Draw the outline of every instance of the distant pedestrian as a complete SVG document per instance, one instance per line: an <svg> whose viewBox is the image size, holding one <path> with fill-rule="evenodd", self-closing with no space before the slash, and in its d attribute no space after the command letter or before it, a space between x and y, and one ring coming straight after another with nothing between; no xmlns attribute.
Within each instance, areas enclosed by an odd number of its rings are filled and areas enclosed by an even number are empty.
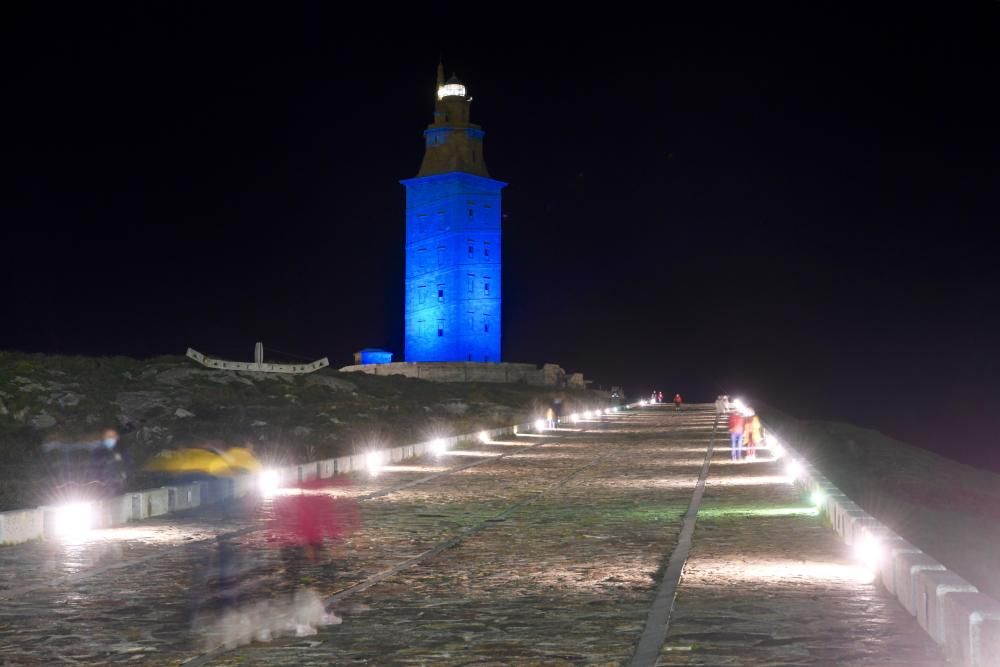
<svg viewBox="0 0 1000 667"><path fill-rule="evenodd" d="M659 403L663 403L664 396L662 391L658 391L657 393L656 402Z"/></svg>
<svg viewBox="0 0 1000 667"><path fill-rule="evenodd" d="M762 429L759 417L754 413L749 417L748 424L750 441L748 452L748 458L751 460L756 460L756 448L762 441Z"/></svg>
<svg viewBox="0 0 1000 667"><path fill-rule="evenodd" d="M681 406L683 401L682 397L679 393L675 393L673 400L674 406L675 404L675 409L679 410Z"/></svg>
<svg viewBox="0 0 1000 667"><path fill-rule="evenodd" d="M719 395L716 400L715 405L716 414L723 415L727 414L729 410L728 397L724 395Z"/></svg>
<svg viewBox="0 0 1000 667"><path fill-rule="evenodd" d="M546 420L548 429L554 429L556 426L556 417L554 409L551 407L549 407L546 412Z"/></svg>
<svg viewBox="0 0 1000 667"><path fill-rule="evenodd" d="M744 418L742 414L735 410L729 412L728 425L731 438L731 458L739 461L742 457L742 445L744 434Z"/></svg>

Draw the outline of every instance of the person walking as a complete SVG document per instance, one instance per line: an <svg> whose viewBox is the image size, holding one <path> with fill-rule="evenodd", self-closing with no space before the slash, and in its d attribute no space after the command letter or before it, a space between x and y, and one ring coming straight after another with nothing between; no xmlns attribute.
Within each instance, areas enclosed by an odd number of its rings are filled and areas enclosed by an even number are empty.
<svg viewBox="0 0 1000 667"><path fill-rule="evenodd" d="M729 414L728 425L731 438L731 456L732 460L740 460L742 457L742 445L744 434L744 418L742 414L735 410L731 410Z"/></svg>
<svg viewBox="0 0 1000 667"><path fill-rule="evenodd" d="M556 428L556 417L554 409L551 407L549 407L546 412L546 416L547 428L552 429Z"/></svg>
<svg viewBox="0 0 1000 667"><path fill-rule="evenodd" d="M749 418L748 423L750 442L748 453L749 460L756 460L756 448L762 441L762 427L759 417L754 413Z"/></svg>
<svg viewBox="0 0 1000 667"><path fill-rule="evenodd" d="M675 393L673 400L675 406L675 410L679 410L681 406L683 401L682 397L679 393Z"/></svg>

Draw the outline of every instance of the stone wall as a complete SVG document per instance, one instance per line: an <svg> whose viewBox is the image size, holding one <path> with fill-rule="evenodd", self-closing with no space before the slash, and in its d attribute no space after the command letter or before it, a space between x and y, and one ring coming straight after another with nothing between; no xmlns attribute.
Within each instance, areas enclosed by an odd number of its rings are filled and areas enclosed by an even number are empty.
<svg viewBox="0 0 1000 667"><path fill-rule="evenodd" d="M585 389L586 385L582 374L576 373L569 375L557 364L548 364L538 367L533 364L515 363L437 362L394 362L385 364L352 365L341 368L340 372L359 372L376 375L398 375L438 382L477 382L500 383L521 383L537 386L566 386L572 388Z"/></svg>

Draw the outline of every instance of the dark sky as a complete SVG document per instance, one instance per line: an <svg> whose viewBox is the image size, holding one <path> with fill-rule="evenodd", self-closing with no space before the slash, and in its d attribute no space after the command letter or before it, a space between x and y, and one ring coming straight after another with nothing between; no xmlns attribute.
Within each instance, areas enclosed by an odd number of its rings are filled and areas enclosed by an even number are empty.
<svg viewBox="0 0 1000 667"><path fill-rule="evenodd" d="M472 6L398 19L386 5L381 16L350 17L336 5L168 3L46 5L40 13L10 20L4 78L4 250L0 273L5 296L0 348L57 353L152 355L197 350L249 359L253 343L346 365L361 346L402 347L403 178L415 176L433 104L435 67L440 53L473 94L473 119L486 128L486 158L492 175L511 184L504 192L504 352L507 360L559 363L604 384L710 400L723 391L770 403L796 415L852 421L978 465L1000 468L997 417L1000 394L1000 272L995 228L1000 217L999 3L940 4L935 14L918 15L905 4L878 17L869 10L804 8L738 15L712 4L710 15L657 17L621 8L549 19L493 5L480 17Z"/></svg>

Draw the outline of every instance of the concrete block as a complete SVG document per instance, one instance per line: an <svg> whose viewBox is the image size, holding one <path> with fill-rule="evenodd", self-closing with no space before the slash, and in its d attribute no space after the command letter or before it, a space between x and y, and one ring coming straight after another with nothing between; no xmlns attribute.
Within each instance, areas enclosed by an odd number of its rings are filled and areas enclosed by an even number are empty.
<svg viewBox="0 0 1000 667"><path fill-rule="evenodd" d="M319 477L325 479L332 477L334 474L334 459L326 459L319 462Z"/></svg>
<svg viewBox="0 0 1000 667"><path fill-rule="evenodd" d="M916 616L920 599L917 593L918 589L918 576L921 571L930 570L945 570L944 566L934 559L923 553L899 553L894 560L895 564L894 574L897 599L911 615Z"/></svg>
<svg viewBox="0 0 1000 667"><path fill-rule="evenodd" d="M414 457L421 457L426 453L427 449L427 443L418 443L413 445Z"/></svg>
<svg viewBox="0 0 1000 667"><path fill-rule="evenodd" d="M837 531L848 545L854 545L855 532L860 534L860 529L872 518L868 513L861 509L846 508L841 511L840 522Z"/></svg>
<svg viewBox="0 0 1000 667"><path fill-rule="evenodd" d="M44 533L44 511L40 508L33 509L8 511L0 513L0 544L9 545L25 542L43 537Z"/></svg>
<svg viewBox="0 0 1000 667"><path fill-rule="evenodd" d="M907 541L894 535L882 540L885 552L883 558L879 562L878 572L880 581L887 591L895 596L897 588L895 581L895 561L898 555L904 553L916 554L923 552Z"/></svg>
<svg viewBox="0 0 1000 667"><path fill-rule="evenodd" d="M353 471L351 462L353 457L347 456L342 456L334 459L335 474L347 474Z"/></svg>
<svg viewBox="0 0 1000 667"><path fill-rule="evenodd" d="M395 447L390 449L389 456L389 460L393 463L397 463L403 460L404 456L404 447Z"/></svg>
<svg viewBox="0 0 1000 667"><path fill-rule="evenodd" d="M945 642L943 627L943 602L946 595L954 593L977 593L978 589L956 574L947 570L922 570L917 575L917 621L937 643L941 644Z"/></svg>
<svg viewBox="0 0 1000 667"><path fill-rule="evenodd" d="M174 511L178 511L190 509L197 507L201 505L201 489L200 485L196 483L172 487L175 492L173 501L174 505Z"/></svg>
<svg viewBox="0 0 1000 667"><path fill-rule="evenodd" d="M956 663L973 667L997 667L1000 663L1000 603L981 593L967 593L955 592L944 596L942 607L942 622L945 651L949 659Z"/></svg>
<svg viewBox="0 0 1000 667"><path fill-rule="evenodd" d="M366 454L356 454L351 457L351 466L353 472L367 472Z"/></svg>
<svg viewBox="0 0 1000 667"><path fill-rule="evenodd" d="M166 486L161 488L148 490L142 492L144 507L144 516L149 517L160 516L169 513L169 494Z"/></svg>

